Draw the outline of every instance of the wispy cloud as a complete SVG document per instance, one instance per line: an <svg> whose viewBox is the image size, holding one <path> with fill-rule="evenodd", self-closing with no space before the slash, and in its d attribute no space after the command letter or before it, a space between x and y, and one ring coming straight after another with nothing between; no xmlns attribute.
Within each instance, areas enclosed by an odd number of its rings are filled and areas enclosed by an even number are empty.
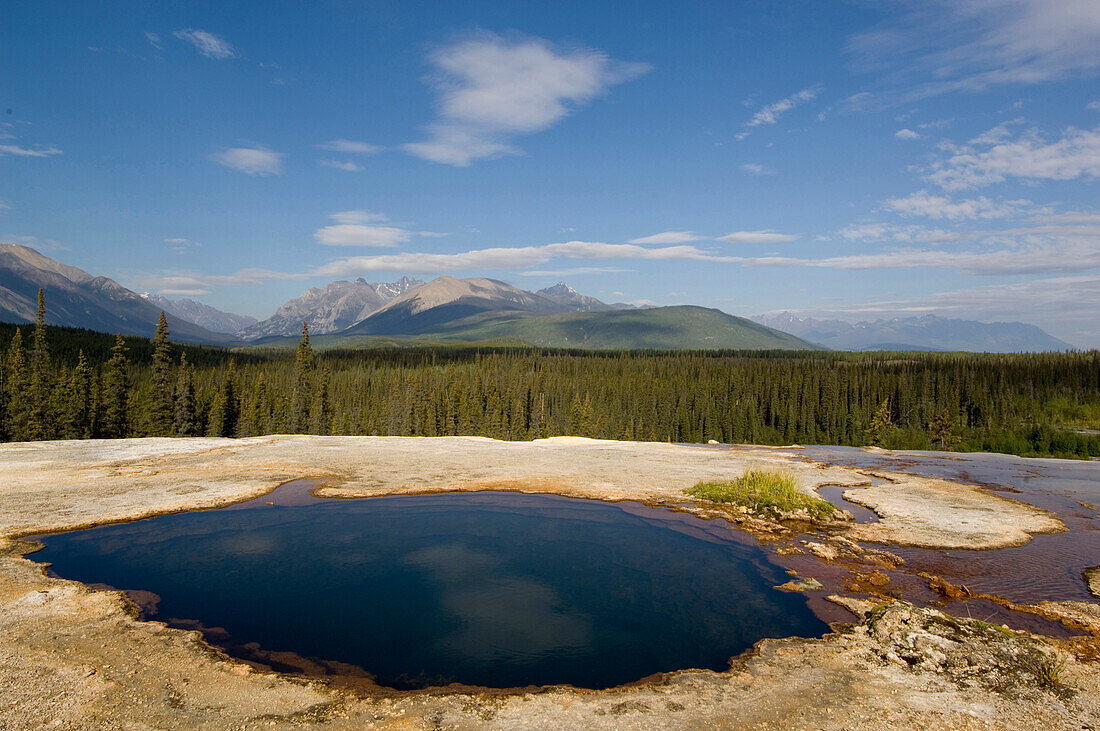
<svg viewBox="0 0 1100 731"><path fill-rule="evenodd" d="M43 147L39 146L31 148L24 147L17 145L0 145L0 156L5 155L40 158L63 154L62 150L54 146Z"/></svg>
<svg viewBox="0 0 1100 731"><path fill-rule="evenodd" d="M199 29L180 29L172 34L177 38L192 44L203 56L216 59L225 59L234 57L236 52L232 45L221 37L211 32Z"/></svg>
<svg viewBox="0 0 1100 731"><path fill-rule="evenodd" d="M135 285L140 289L155 291L161 295L182 296L199 296L209 294L218 286L258 286L272 280L292 280L309 278L305 275L289 275L284 273L258 268L247 268L228 275L211 275L188 271L170 271L138 276Z"/></svg>
<svg viewBox="0 0 1100 731"><path fill-rule="evenodd" d="M736 139L743 140L750 134L750 129L758 126L776 124L781 115L799 106L816 98L822 92L822 87L811 87L799 91L779 101L760 108L745 125L745 129L735 135Z"/></svg>
<svg viewBox="0 0 1100 731"><path fill-rule="evenodd" d="M904 128L895 132L895 137L904 140L916 140L921 138L920 134L908 128Z"/></svg>
<svg viewBox="0 0 1100 731"><path fill-rule="evenodd" d="M568 267L566 268L547 270L529 270L517 272L519 276L542 277L551 277L581 275L616 273L627 273L635 271L634 269L618 267Z"/></svg>
<svg viewBox="0 0 1100 731"><path fill-rule="evenodd" d="M758 230L754 231L736 231L720 237L716 240L733 243L764 244L784 243L793 241L799 238L795 235L785 234L770 230Z"/></svg>
<svg viewBox="0 0 1100 731"><path fill-rule="evenodd" d="M1042 138L1037 131L1032 130L1013 140L1008 139L996 128L977 138L968 145L949 147L949 158L934 163L925 178L949 191L972 189L1006 181L1009 177L1030 180L1068 180L1082 177L1091 178L1100 177L1100 126L1092 130L1083 130L1070 127L1055 141L1049 142Z"/></svg>
<svg viewBox="0 0 1100 731"><path fill-rule="evenodd" d="M286 154L273 151L265 147L238 147L226 149L213 155L213 160L224 166L254 176L266 176L281 175L283 171L283 160Z"/></svg>
<svg viewBox="0 0 1100 731"><path fill-rule="evenodd" d="M352 161L343 161L327 159L323 159L318 162L323 166L350 172L358 172L363 170L362 166Z"/></svg>
<svg viewBox="0 0 1100 731"><path fill-rule="evenodd" d="M1086 105L1086 109L1097 111L1100 111L1100 99L1092 102Z"/></svg>
<svg viewBox="0 0 1100 731"><path fill-rule="evenodd" d="M541 38L506 39L491 33L482 33L473 38L442 47L429 58L436 71L431 80L439 95L439 120L427 127L427 140L401 146L409 153L429 161L463 167L475 160L522 152L510 142L513 137L547 129L582 105L605 93L613 86L638 77L650 68L647 64L617 62L601 51L581 48L561 48Z"/></svg>
<svg viewBox="0 0 1100 731"><path fill-rule="evenodd" d="M945 219L954 221L982 219L986 220L1003 218L1020 214L1023 210L1031 205L1031 201L1019 200L996 202L984 196L974 199L954 200L946 196L938 196L922 190L905 197L883 200L883 208L904 216L922 216L934 219Z"/></svg>
<svg viewBox="0 0 1100 731"><path fill-rule="evenodd" d="M748 127L775 124L780 116L784 113L816 98L821 90L820 86L801 90L775 103L765 106L758 110L746 125Z"/></svg>
<svg viewBox="0 0 1100 731"><path fill-rule="evenodd" d="M319 149L336 152L360 154L374 154L384 151L383 147L364 142L344 139L335 139L314 146Z"/></svg>
<svg viewBox="0 0 1100 731"><path fill-rule="evenodd" d="M707 237L701 236L692 231L668 231L638 238L632 239L628 243L635 244L674 244L685 243L702 240Z"/></svg>
<svg viewBox="0 0 1100 731"><path fill-rule="evenodd" d="M330 218L336 223L318 229L313 236L319 244L330 246L392 247L410 240L414 234L410 231L396 226L378 225L388 219L382 214L360 210L352 210L331 214Z"/></svg>
<svg viewBox="0 0 1100 731"><path fill-rule="evenodd" d="M774 174L774 170L763 165L755 163L744 163L739 165L739 169L744 172L753 175L770 175Z"/></svg>
<svg viewBox="0 0 1100 731"><path fill-rule="evenodd" d="M157 33L149 31L144 31L144 35L149 43L156 49L162 49L162 42L161 37Z"/></svg>
<svg viewBox="0 0 1100 731"><path fill-rule="evenodd" d="M1087 0L934 0L908 4L909 12L893 16L877 28L852 36L847 48L859 69L887 73L882 95L893 101L913 100L956 91L979 91L1003 84L1037 84L1055 80L1092 75L1100 71L1100 4Z"/></svg>

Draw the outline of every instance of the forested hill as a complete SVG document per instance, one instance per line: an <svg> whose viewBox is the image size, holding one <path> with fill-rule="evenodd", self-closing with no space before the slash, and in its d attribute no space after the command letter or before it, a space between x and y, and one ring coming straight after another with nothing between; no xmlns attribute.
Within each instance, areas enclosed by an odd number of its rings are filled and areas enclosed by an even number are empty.
<svg viewBox="0 0 1100 731"><path fill-rule="evenodd" d="M307 339L297 349L242 352L129 338L118 339L86 331L29 326L14 340L14 327L0 327L0 437L7 440L133 436L254 435L291 432L392 435L476 435L519 440L566 434L606 438L681 442L875 444L893 448L974 450L1071 457L1100 457L1100 437L1086 432L1100 424L1100 352L1009 355L763 351L571 351L461 346L314 352Z"/></svg>
<svg viewBox="0 0 1100 731"><path fill-rule="evenodd" d="M715 309L693 306L670 306L640 310L619 310L555 314L530 317L507 315L460 320L434 329L436 335L469 340L491 340L510 339L541 347L599 349L778 349L813 350L819 347L799 338L746 319L733 316Z"/></svg>

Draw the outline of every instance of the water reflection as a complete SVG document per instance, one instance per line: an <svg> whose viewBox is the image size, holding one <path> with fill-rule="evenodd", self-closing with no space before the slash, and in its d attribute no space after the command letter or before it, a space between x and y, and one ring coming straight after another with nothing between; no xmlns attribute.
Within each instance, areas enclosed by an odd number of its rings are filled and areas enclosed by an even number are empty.
<svg viewBox="0 0 1100 731"><path fill-rule="evenodd" d="M158 594L157 618L225 629L216 640L232 646L254 641L264 648L361 666L386 685L405 688L454 682L499 687L562 683L604 688L687 666L725 670L729 659L762 638L821 634L828 628L808 610L805 598L772 589L788 578L749 537L731 532L726 524L641 506L509 493L468 493L354 500L321 500L278 494L223 510L182 514L49 537L41 557L61 576Z"/></svg>

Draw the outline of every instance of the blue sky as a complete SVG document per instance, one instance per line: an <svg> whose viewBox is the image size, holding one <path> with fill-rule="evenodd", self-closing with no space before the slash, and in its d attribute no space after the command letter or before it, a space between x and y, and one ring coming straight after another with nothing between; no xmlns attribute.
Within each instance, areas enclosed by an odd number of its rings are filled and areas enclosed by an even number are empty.
<svg viewBox="0 0 1100 731"><path fill-rule="evenodd" d="M389 281L403 276L491 276L534 290L561 280L607 301L702 304L741 315L783 310L856 319L911 314L1032 322L1079 346L1100 347L1100 8L1096 0L955 0L948 2L513 3L315 2L65 3L5 2L0 43L0 241L20 243L140 291L192 297L220 308L265 318L281 301L338 278Z"/></svg>

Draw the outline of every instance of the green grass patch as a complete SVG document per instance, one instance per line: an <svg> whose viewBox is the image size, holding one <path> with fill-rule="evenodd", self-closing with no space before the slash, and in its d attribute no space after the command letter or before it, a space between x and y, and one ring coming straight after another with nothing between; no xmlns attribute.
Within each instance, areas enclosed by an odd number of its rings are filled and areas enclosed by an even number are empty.
<svg viewBox="0 0 1100 731"><path fill-rule="evenodd" d="M690 496L719 503L731 503L746 507L753 513L775 517L782 517L801 509L806 510L815 521L831 519L836 509L831 503L807 495L799 490L796 480L788 473L751 470L740 477L730 481L714 482L701 482L684 492Z"/></svg>

